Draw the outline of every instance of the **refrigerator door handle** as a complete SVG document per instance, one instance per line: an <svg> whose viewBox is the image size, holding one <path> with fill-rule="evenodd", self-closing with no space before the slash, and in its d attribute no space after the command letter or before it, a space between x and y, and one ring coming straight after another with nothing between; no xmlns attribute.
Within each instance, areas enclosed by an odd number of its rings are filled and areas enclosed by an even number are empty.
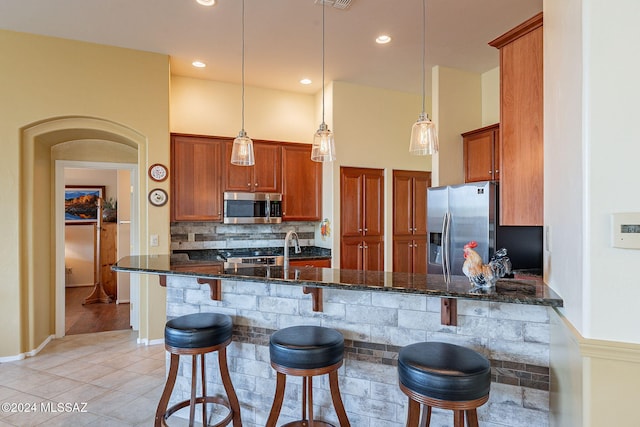
<svg viewBox="0 0 640 427"><path fill-rule="evenodd" d="M443 243L445 258L444 256L444 261L443 272L446 283L449 283L451 274L450 246L451 215L449 211L445 215L445 222L443 236Z"/></svg>
<svg viewBox="0 0 640 427"><path fill-rule="evenodd" d="M447 217L448 213L446 211L442 219L441 240L440 244L441 248L441 259L442 273L446 281L446 239L445 241L446 235L446 231Z"/></svg>

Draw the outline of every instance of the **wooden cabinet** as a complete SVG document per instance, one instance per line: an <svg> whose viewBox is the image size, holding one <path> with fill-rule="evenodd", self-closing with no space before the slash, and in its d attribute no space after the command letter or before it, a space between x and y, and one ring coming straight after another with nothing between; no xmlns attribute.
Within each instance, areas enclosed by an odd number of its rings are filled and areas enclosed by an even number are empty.
<svg viewBox="0 0 640 427"><path fill-rule="evenodd" d="M393 239L393 272L399 272L427 274L427 241L426 236L423 238L403 238L401 237Z"/></svg>
<svg viewBox="0 0 640 427"><path fill-rule="evenodd" d="M221 189L222 163L221 163L224 140L212 138L175 135L171 136L171 221L222 221L222 193Z"/></svg>
<svg viewBox="0 0 640 427"><path fill-rule="evenodd" d="M530 226L543 224L543 17L541 13L489 43L500 50L500 143L501 147L500 178L500 224Z"/></svg>
<svg viewBox="0 0 640 427"><path fill-rule="evenodd" d="M322 163L312 161L310 157L312 145L308 144L282 144L282 165L283 221L317 221L321 219L322 211Z"/></svg>
<svg viewBox="0 0 640 427"><path fill-rule="evenodd" d="M100 233L100 281L105 292L109 296L114 300L117 299L117 276L115 272L111 270L111 266L117 262L117 253L116 249L117 243L117 223L113 222L102 222Z"/></svg>
<svg viewBox="0 0 640 427"><path fill-rule="evenodd" d="M431 182L431 176L429 172L417 171L409 171L393 170L393 271L417 273L426 273L427 221L427 203L426 194Z"/></svg>
<svg viewBox="0 0 640 427"><path fill-rule="evenodd" d="M289 266L304 267L316 267L331 268L331 259L312 259L306 260L290 260Z"/></svg>
<svg viewBox="0 0 640 427"><path fill-rule="evenodd" d="M498 181L500 178L500 153L499 124L493 125L470 131L462 134L464 155L465 182L469 182L488 181L493 180Z"/></svg>
<svg viewBox="0 0 640 427"><path fill-rule="evenodd" d="M372 270L384 270L384 171L380 169L357 168L341 167L341 253L340 268L347 269Z"/></svg>
<svg viewBox="0 0 640 427"><path fill-rule="evenodd" d="M255 163L253 166L238 166L230 163L232 151L233 141L229 140L226 144L225 155L225 176L224 185L226 191L261 192L277 193L281 192L281 176L282 172L281 159L281 145L277 143L254 141L253 145L254 149Z"/></svg>

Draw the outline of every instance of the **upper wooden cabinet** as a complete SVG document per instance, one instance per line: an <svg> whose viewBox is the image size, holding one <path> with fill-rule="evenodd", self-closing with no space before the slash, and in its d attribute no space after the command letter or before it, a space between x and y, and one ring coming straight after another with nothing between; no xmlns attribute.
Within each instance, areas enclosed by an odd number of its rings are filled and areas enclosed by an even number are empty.
<svg viewBox="0 0 640 427"><path fill-rule="evenodd" d="M231 140L226 143L225 166L225 191L260 192L266 192L277 193L281 192L281 145L276 143L253 141L255 161L254 166L239 166L230 164L233 142Z"/></svg>
<svg viewBox="0 0 640 427"><path fill-rule="evenodd" d="M315 221L321 219L322 211L322 163L311 161L311 144L282 144L282 163L283 221Z"/></svg>
<svg viewBox="0 0 640 427"><path fill-rule="evenodd" d="M543 17L541 13L489 43L500 50L500 117L500 133L501 149L500 172L500 194L501 200L500 225L538 226L543 224L543 88Z"/></svg>
<svg viewBox="0 0 640 427"><path fill-rule="evenodd" d="M171 183L171 221L222 221L222 186L221 182L222 170L222 165L221 161L225 140L211 138L176 135L171 136L171 167L170 171Z"/></svg>
<svg viewBox="0 0 640 427"><path fill-rule="evenodd" d="M467 132L462 134L464 151L465 182L473 182L494 180L497 181L500 179L500 155L499 124L496 124Z"/></svg>

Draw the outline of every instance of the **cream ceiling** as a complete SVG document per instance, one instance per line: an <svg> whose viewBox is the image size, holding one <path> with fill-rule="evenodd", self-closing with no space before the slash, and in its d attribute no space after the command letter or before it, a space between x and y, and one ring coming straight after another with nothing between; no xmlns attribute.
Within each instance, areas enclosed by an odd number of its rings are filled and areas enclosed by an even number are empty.
<svg viewBox="0 0 640 427"><path fill-rule="evenodd" d="M241 82L241 0L218 0L214 7L204 7L190 0L0 0L0 28L162 53L170 55L172 74L229 82ZM421 93L421 64L422 0L353 0L347 10L326 7L326 81L337 80L407 92ZM321 87L321 34L322 8L312 0L245 0L246 85L315 94ZM482 73L498 65L498 52L486 43L542 10L542 0L427 0L427 70L438 65ZM384 32L392 37L391 44L375 45L374 38ZM197 70L189 64L196 59L206 62L207 68ZM311 78L314 82L306 87L298 82L303 77Z"/></svg>

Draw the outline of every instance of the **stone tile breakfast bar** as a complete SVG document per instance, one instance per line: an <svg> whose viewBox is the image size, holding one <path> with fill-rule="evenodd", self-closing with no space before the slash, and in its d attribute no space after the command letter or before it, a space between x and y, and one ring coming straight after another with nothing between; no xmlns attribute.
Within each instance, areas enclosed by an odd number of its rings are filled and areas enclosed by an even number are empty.
<svg viewBox="0 0 640 427"><path fill-rule="evenodd" d="M340 390L351 426L405 426L408 400L398 386L396 360L402 347L419 342L437 341L461 345L483 354L491 363L491 387L489 401L477 410L481 426L544 426L549 424L550 373L549 368L549 310L563 305L563 301L540 280L501 279L490 291L472 292L467 278L454 276L448 284L440 275L430 275L321 268L231 264L217 261L173 261L169 255L127 256L112 267L115 271L159 275L161 284L167 288L167 319L193 313L208 312L227 314L233 319L233 339L228 351L230 374L241 405L242 423L246 426L265 426L276 387L276 373L269 363L269 338L277 330L296 325L314 325L332 328L342 333L345 340L344 362L339 372ZM329 381L323 375L314 382L315 417L339 425L329 390ZM300 380L289 378L279 424L299 419ZM172 400L185 400L190 393L191 369L181 369ZM431 425L450 425L452 412L434 409ZM218 375L208 375L208 389L225 394ZM208 369L218 372L211 356L207 361Z"/></svg>

